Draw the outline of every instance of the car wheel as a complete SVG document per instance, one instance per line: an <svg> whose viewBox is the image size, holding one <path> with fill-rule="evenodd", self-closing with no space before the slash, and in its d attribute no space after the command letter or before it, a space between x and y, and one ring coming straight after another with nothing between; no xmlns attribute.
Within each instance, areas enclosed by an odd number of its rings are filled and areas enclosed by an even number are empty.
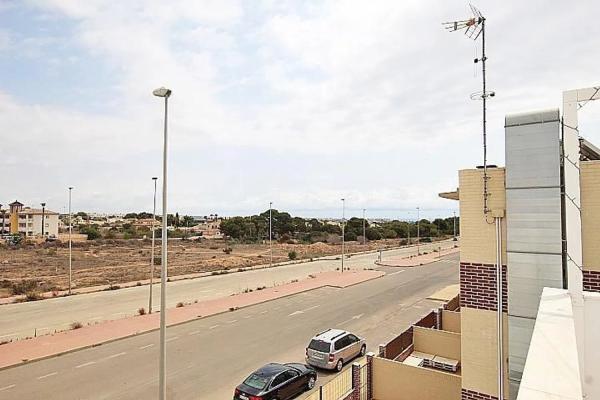
<svg viewBox="0 0 600 400"><path fill-rule="evenodd" d="M343 366L343 361L341 358L337 363L335 368L337 372L340 372L342 370Z"/></svg>
<svg viewBox="0 0 600 400"><path fill-rule="evenodd" d="M365 355L366 353L366 345L362 345L361 349L360 350L360 355L361 357Z"/></svg>
<svg viewBox="0 0 600 400"><path fill-rule="evenodd" d="M307 389L310 390L314 388L316 383L316 377L314 376L310 376L307 383Z"/></svg>

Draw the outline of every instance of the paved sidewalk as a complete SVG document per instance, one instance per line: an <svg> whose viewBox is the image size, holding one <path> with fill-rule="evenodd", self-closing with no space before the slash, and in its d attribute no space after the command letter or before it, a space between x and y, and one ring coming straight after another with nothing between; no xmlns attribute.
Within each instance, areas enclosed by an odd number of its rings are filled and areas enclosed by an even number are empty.
<svg viewBox="0 0 600 400"><path fill-rule="evenodd" d="M32 361L51 357L81 349L91 347L146 332L159 329L159 313L153 314L127 318L95 324L72 330L25 340L16 341L0 346L0 370L13 366ZM167 321L168 326L180 324L194 319L206 317L226 312L233 312L237 309L327 286L343 288L384 276L385 272L370 270L340 272L332 271L315 274L313 278L304 279L298 282L251 292L206 301L168 310Z"/></svg>
<svg viewBox="0 0 600 400"><path fill-rule="evenodd" d="M431 252L427 254L423 254L418 256L402 257L395 257L384 259L381 261L376 261L375 264L379 266L394 267L414 267L429 264L444 258L446 256L458 253L461 250L458 248L453 248L449 249L444 249L440 252Z"/></svg>

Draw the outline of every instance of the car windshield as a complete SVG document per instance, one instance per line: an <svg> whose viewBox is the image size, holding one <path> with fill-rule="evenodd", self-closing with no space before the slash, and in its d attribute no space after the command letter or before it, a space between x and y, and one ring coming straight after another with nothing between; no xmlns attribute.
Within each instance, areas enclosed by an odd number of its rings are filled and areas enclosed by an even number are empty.
<svg viewBox="0 0 600 400"><path fill-rule="evenodd" d="M269 379L260 376L255 374L253 374L244 381L244 384L251 387L255 389L261 390L265 388L268 383Z"/></svg>
<svg viewBox="0 0 600 400"><path fill-rule="evenodd" d="M310 343L308 347L311 349L316 351L328 353L330 350L330 343L324 341L313 339Z"/></svg>

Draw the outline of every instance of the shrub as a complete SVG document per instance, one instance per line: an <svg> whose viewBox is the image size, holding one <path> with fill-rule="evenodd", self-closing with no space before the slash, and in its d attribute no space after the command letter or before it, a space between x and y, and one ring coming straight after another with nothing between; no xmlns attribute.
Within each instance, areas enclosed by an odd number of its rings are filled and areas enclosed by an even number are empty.
<svg viewBox="0 0 600 400"><path fill-rule="evenodd" d="M293 260L297 259L297 255L296 251L290 251L288 254L288 258L291 260Z"/></svg>
<svg viewBox="0 0 600 400"><path fill-rule="evenodd" d="M184 303L182 302L178 302L176 305L177 309L178 308L184 307Z"/></svg>
<svg viewBox="0 0 600 400"><path fill-rule="evenodd" d="M22 280L20 281L12 284L12 291L13 295L18 295L25 294L29 292L34 291L38 288L38 282L34 280Z"/></svg>
<svg viewBox="0 0 600 400"><path fill-rule="evenodd" d="M145 308L142 307L138 309L138 314L141 315L145 315L146 313L146 312Z"/></svg>
<svg viewBox="0 0 600 400"><path fill-rule="evenodd" d="M72 330L74 330L79 329L83 327L83 324L81 322L77 321L72 323L71 324L70 326Z"/></svg>
<svg viewBox="0 0 600 400"><path fill-rule="evenodd" d="M231 254L232 250L232 248L231 247L227 247L223 249L223 252L226 254Z"/></svg>
<svg viewBox="0 0 600 400"><path fill-rule="evenodd" d="M30 291L25 294L25 300L28 301L35 301L40 300L44 297L37 291Z"/></svg>
<svg viewBox="0 0 600 400"><path fill-rule="evenodd" d="M142 286L142 283L138 281L136 284L136 286Z"/></svg>

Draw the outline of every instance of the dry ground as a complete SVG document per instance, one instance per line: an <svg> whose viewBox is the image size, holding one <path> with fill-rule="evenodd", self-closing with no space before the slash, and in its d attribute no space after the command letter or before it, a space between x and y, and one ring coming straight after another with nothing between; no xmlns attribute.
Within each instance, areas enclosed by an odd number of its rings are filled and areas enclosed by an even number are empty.
<svg viewBox="0 0 600 400"><path fill-rule="evenodd" d="M149 241L133 240L96 241L73 244L73 287L82 287L133 282L149 278L151 246ZM223 241L212 241L198 242L174 240L169 242L169 276L228 269L233 270L269 262L269 244L226 244L233 249L230 255L223 251L226 245ZM25 245L17 249L0 247L0 281L4 281L4 286L23 280L37 280L43 290L61 290L67 288L68 256L68 249L64 244ZM287 244L273 243L274 262L287 261L289 251L296 251L298 260L342 253L340 245L320 243L310 244ZM346 243L346 252L356 252L398 246L399 240L384 240L370 242L365 245L354 242ZM11 291L5 288L0 288L0 298L10 295ZM160 276L159 268L155 268L155 277ZM156 256L160 257L159 242Z"/></svg>

